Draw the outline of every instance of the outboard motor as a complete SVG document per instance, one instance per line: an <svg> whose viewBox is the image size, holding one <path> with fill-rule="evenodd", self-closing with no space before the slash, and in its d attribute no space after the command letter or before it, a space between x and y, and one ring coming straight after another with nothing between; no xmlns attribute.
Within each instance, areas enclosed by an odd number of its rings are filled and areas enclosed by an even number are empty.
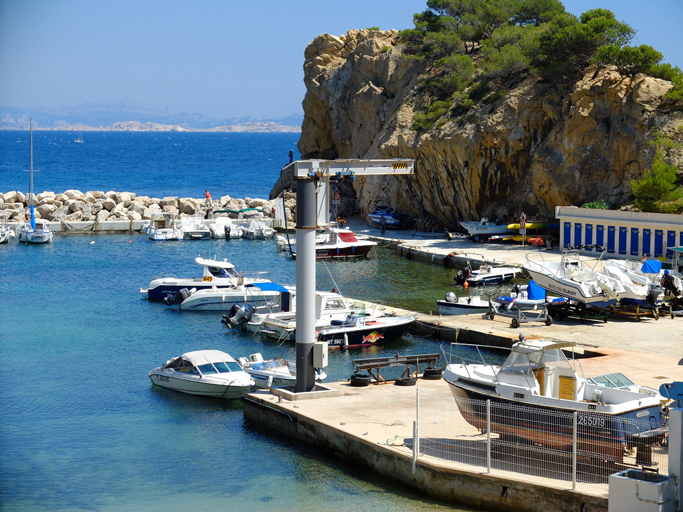
<svg viewBox="0 0 683 512"><path fill-rule="evenodd" d="M224 225L224 230L225 236L227 240L230 240L230 232L231 228L229 224L225 224L227 225Z"/></svg>
<svg viewBox="0 0 683 512"><path fill-rule="evenodd" d="M164 302L169 306L182 303L186 299L190 296L190 291L188 288L184 288L173 294L169 294L164 298Z"/></svg>
<svg viewBox="0 0 683 512"><path fill-rule="evenodd" d="M647 299L648 304L652 307L658 307L658 297L663 293L663 289L661 285L653 283L649 285Z"/></svg>
<svg viewBox="0 0 683 512"><path fill-rule="evenodd" d="M227 317L224 314L222 322L228 327L233 328L246 322L250 321L254 311L254 309L251 305L247 304L240 306L236 303L231 309Z"/></svg>
<svg viewBox="0 0 683 512"><path fill-rule="evenodd" d="M455 303L457 302L456 295L452 292L448 292L445 296L445 301L451 303Z"/></svg>
<svg viewBox="0 0 683 512"><path fill-rule="evenodd" d="M471 276L471 270L468 268L470 267L466 267L460 271L455 277L455 282L459 285L463 285Z"/></svg>

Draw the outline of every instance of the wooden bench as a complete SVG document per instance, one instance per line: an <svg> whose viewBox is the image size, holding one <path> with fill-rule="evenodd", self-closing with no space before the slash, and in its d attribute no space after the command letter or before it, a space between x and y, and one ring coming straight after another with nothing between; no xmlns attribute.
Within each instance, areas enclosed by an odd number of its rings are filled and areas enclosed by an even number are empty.
<svg viewBox="0 0 683 512"><path fill-rule="evenodd" d="M379 374L382 368L396 367L405 365L407 367L400 378L408 377L417 378L419 366L419 364L427 364L429 369L440 362L440 353L400 356L397 352L394 356L353 360L354 372L367 371L370 377L374 379L376 384L388 382ZM410 371L413 365L415 366L414 371Z"/></svg>

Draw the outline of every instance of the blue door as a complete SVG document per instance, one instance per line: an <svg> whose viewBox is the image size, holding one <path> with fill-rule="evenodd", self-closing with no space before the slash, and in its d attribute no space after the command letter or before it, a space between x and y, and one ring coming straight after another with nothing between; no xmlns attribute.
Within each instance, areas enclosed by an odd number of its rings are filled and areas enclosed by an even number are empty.
<svg viewBox="0 0 683 512"><path fill-rule="evenodd" d="M582 224L580 223L575 223L574 228L575 226L574 235L574 246L578 246L582 244Z"/></svg>
<svg viewBox="0 0 683 512"><path fill-rule="evenodd" d="M642 240L643 248L643 256L650 256L651 254L651 230L649 229L643 229L643 242Z"/></svg>
<svg viewBox="0 0 683 512"><path fill-rule="evenodd" d="M637 228L631 228L631 247L630 254L636 256L639 254L639 229Z"/></svg>
<svg viewBox="0 0 683 512"><path fill-rule="evenodd" d="M610 253L615 253L615 242L616 228L613 226L608 226L608 235L607 252Z"/></svg>
<svg viewBox="0 0 683 512"><path fill-rule="evenodd" d="M668 231L667 234L667 258L673 257L673 251L670 249L676 246L676 232L674 231Z"/></svg>
<svg viewBox="0 0 683 512"><path fill-rule="evenodd" d="M604 226L602 225L597 225L596 230L596 245L603 246L604 246Z"/></svg>
<svg viewBox="0 0 683 512"><path fill-rule="evenodd" d="M654 255L655 257L659 257L663 256L663 230L655 230L655 242Z"/></svg>
<svg viewBox="0 0 683 512"><path fill-rule="evenodd" d="M681 231L680 234L680 244L678 245L683 246L683 231Z"/></svg>
<svg viewBox="0 0 683 512"><path fill-rule="evenodd" d="M569 222L565 222L564 225L564 247L566 248L570 246L571 244L571 223Z"/></svg>
<svg viewBox="0 0 683 512"><path fill-rule="evenodd" d="M627 242L628 228L621 226L619 229L619 254L626 255L627 253Z"/></svg>
<svg viewBox="0 0 683 512"><path fill-rule="evenodd" d="M588 245L592 245L593 243L593 225L591 224L586 224L585 229L585 244ZM586 250L593 251L590 248Z"/></svg>

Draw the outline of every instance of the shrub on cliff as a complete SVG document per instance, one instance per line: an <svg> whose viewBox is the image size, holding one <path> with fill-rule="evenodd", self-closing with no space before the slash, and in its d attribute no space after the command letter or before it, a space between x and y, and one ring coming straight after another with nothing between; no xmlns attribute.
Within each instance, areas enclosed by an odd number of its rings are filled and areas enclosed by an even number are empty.
<svg viewBox="0 0 683 512"><path fill-rule="evenodd" d="M557 16L565 13L565 9L562 3L558 0L522 0L519 4L518 11L513 20L516 24L523 25L532 25L537 26L550 21Z"/></svg>
<svg viewBox="0 0 683 512"><path fill-rule="evenodd" d="M606 45L599 48L592 62L602 65L615 65L622 75L634 75L638 73L647 73L657 64L661 61L663 55L652 47L647 45L641 45L637 47L626 46L622 47L614 45Z"/></svg>
<svg viewBox="0 0 683 512"><path fill-rule="evenodd" d="M677 167L672 164L668 164L665 160L664 148L680 148L682 145L660 135L650 142L656 147L656 152L652 167L641 180L632 180L631 185L635 198L635 205L642 210L650 212L674 213L683 207L683 187L677 185L676 180Z"/></svg>

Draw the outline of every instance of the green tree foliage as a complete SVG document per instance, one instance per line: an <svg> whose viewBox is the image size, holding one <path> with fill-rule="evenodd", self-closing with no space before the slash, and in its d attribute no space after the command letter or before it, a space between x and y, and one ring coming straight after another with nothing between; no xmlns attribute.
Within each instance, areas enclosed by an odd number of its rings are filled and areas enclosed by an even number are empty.
<svg viewBox="0 0 683 512"><path fill-rule="evenodd" d="M514 25L512 26L502 27L495 31L491 38L487 39L482 46L482 53L484 57L484 63L483 67L485 75L489 78L501 77L520 72L525 71L538 61L539 45L539 36L545 29L533 26L526 26Z"/></svg>
<svg viewBox="0 0 683 512"><path fill-rule="evenodd" d="M485 61L483 66L485 75L489 78L494 78L506 76L526 70L529 66L529 60L523 53L521 49L516 46L508 44L504 46L499 50L494 48L484 48Z"/></svg>
<svg viewBox="0 0 683 512"><path fill-rule="evenodd" d="M540 35L539 44L542 70L546 76L574 76L584 68L594 57L602 45L613 45L620 48L629 43L637 32L627 25L616 20L613 13L605 9L594 9L582 14L580 20L570 14L556 16L548 25L546 30Z"/></svg>
<svg viewBox="0 0 683 512"><path fill-rule="evenodd" d="M419 131L428 131L434 124L438 120L445 114L447 113L451 105L451 101L436 101L427 107L425 112L416 114L413 119L413 127Z"/></svg>
<svg viewBox="0 0 683 512"><path fill-rule="evenodd" d="M550 21L557 16L565 13L565 9L562 3L558 0L521 0L517 13L513 18L514 23L521 25L533 25L537 27L542 24Z"/></svg>
<svg viewBox="0 0 683 512"><path fill-rule="evenodd" d="M628 46L620 47L612 44L600 47L592 61L600 65L615 65L623 75L634 75L638 73L646 73L663 58L663 55L650 46L646 45L641 45L637 47Z"/></svg>
<svg viewBox="0 0 683 512"><path fill-rule="evenodd" d="M607 204L604 199L599 199L601 200L597 201L586 203L581 206L581 208L600 209L608 210L610 208Z"/></svg>
<svg viewBox="0 0 683 512"><path fill-rule="evenodd" d="M673 213L683 206L683 187L677 186L676 179L676 173L678 169L675 165L669 164L665 161L663 147L680 147L680 144L658 135L651 143L657 147L652 167L641 180L632 180L631 185L635 198L635 205L643 211Z"/></svg>

